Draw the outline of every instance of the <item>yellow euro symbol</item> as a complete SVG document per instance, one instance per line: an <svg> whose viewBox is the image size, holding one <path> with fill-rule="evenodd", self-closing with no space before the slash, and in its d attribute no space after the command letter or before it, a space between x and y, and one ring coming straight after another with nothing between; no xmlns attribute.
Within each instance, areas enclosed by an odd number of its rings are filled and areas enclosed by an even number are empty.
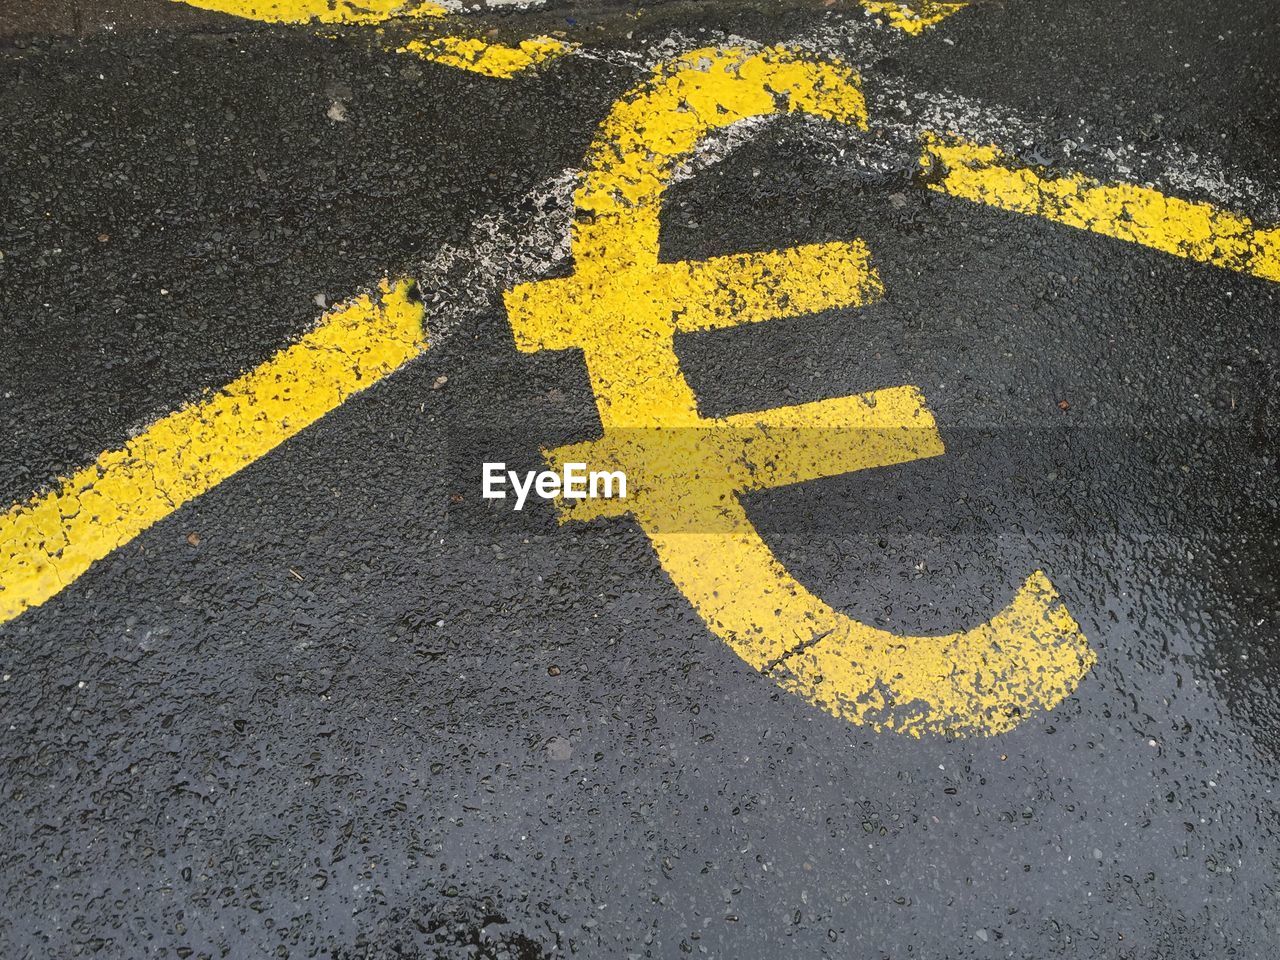
<svg viewBox="0 0 1280 960"><path fill-rule="evenodd" d="M943 454L943 440L918 388L909 386L718 418L702 417L675 353L673 336L872 302L884 292L865 244L856 240L687 262L659 263L659 215L663 194L677 167L711 131L753 117L796 111L866 130L867 112L857 76L846 68L775 49L706 49L674 60L614 105L590 150L575 201L572 276L516 286L504 298L517 347L524 351L582 349L604 431L600 439L547 452L552 467L583 461L593 469L621 469L628 475L628 499L560 501L562 521L630 514L643 527L665 571L713 631L741 658L785 689L838 717L879 730L960 736L1002 733L1038 711L1050 710L1071 693L1097 658L1044 572L1032 573L1006 608L973 629L941 636L902 636L864 624L831 608L788 574L753 526L738 498L741 493Z"/></svg>

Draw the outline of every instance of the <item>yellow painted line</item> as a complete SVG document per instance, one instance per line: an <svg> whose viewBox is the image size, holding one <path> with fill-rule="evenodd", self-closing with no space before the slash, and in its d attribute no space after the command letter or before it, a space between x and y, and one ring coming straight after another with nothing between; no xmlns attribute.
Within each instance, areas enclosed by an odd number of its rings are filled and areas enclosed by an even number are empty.
<svg viewBox="0 0 1280 960"><path fill-rule="evenodd" d="M700 421L686 428L666 429L615 427L600 439L549 451L548 460L555 470L570 462L590 463L592 469L622 470L628 478L628 498L561 501L564 518L582 521L605 517L646 514L649 528L660 528L667 533L733 533L738 529L737 514L722 509L725 491L745 492L766 489L941 455L944 450L933 419L916 387L896 387L863 394ZM772 646L760 655L756 666L782 655L784 647ZM777 637L760 639L777 645Z"/></svg>
<svg viewBox="0 0 1280 960"><path fill-rule="evenodd" d="M909 386L720 418L703 418L674 351L674 335L870 303L883 294L866 245L857 240L680 263L658 262L661 203L674 171L712 131L749 118L796 111L866 130L867 109L855 73L837 64L819 62L776 48L756 52L732 48L697 50L659 68L653 78L616 102L588 153L571 235L575 270L572 276L517 286L504 295L516 345L523 351L576 347L583 351L604 432L600 439L547 452L551 465L584 461L594 469L622 469L628 476L628 499L561 502L562 520L630 514L647 534L663 567L713 632L747 662L787 689L838 717L885 731L962 735L998 733L1063 701L1095 662L1095 654L1043 572L1032 572L1003 611L973 628L939 636L904 636L866 625L832 608L787 573L750 522L739 494L861 469L882 468L944 453L940 433L919 389Z"/></svg>
<svg viewBox="0 0 1280 960"><path fill-rule="evenodd" d="M859 0L860 4L868 11L884 19L889 26L914 36L919 35L929 28L935 26L951 15L968 6L967 2L946 3L927 0L913 0L913 2L895 2L895 0Z"/></svg>
<svg viewBox="0 0 1280 960"><path fill-rule="evenodd" d="M411 19L434 18L444 16L449 11L441 4L419 0L172 0L203 9L268 23L291 24L321 23L326 24L375 24L398 18Z"/></svg>
<svg viewBox="0 0 1280 960"><path fill-rule="evenodd" d="M398 48L397 52L410 53L441 64L466 70L488 77L508 79L519 73L574 51L577 46L549 37L542 36L524 40L514 46L479 39L454 36L445 36L430 40L414 40Z"/></svg>
<svg viewBox="0 0 1280 960"><path fill-rule="evenodd" d="M341 25L379 25L397 21L435 21L451 12L442 4L417 0L172 0L201 8L266 23L297 25L313 23ZM575 51L579 46L546 36L527 38L513 45L479 37L446 34L414 39L394 47L395 52L411 54L427 60L492 78L509 79L523 72ZM423 23L422 30L438 30L436 26Z"/></svg>
<svg viewBox="0 0 1280 960"><path fill-rule="evenodd" d="M834 305L862 305L879 299L884 291L864 242L857 241L807 245L786 250L718 257L704 261L654 264L633 279L633 284L643 284L629 308L631 318L644 311L666 312L671 304L681 302L682 309L674 318L677 332L690 333L773 319L783 315L816 312ZM521 325L515 329L516 342L522 350L563 349L578 345L597 307L601 289L592 276L580 272L571 277L522 286L507 295L508 306L522 313ZM529 300L557 302L554 311L531 304ZM653 234L645 242L656 242Z"/></svg>
<svg viewBox="0 0 1280 960"><path fill-rule="evenodd" d="M1280 228L1256 226L1251 219L1210 204L1171 197L1149 187L1123 183L1104 183L1073 172L1056 176L1018 161L993 146L978 144L956 136L926 135L921 162L928 169L939 168L944 174L929 184L932 190L992 207L1039 218L1158 250L1172 255L1273 281L1280 281Z"/></svg>
<svg viewBox="0 0 1280 960"><path fill-rule="evenodd" d="M357 393L378 382L427 349L423 304L412 296L411 282L383 283L377 295L363 295L332 309L312 332L218 392L161 419L120 448L102 453L93 464L62 480L56 490L13 507L0 518L0 624L53 597L87 571L90 566L192 500L259 459Z"/></svg>

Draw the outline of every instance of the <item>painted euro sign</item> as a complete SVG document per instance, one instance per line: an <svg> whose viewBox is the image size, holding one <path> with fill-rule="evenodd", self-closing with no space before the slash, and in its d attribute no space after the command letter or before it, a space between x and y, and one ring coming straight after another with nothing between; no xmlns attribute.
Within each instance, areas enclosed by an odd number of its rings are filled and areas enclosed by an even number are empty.
<svg viewBox="0 0 1280 960"><path fill-rule="evenodd" d="M526 351L582 349L604 432L599 439L546 452L553 469L574 461L627 472L629 499L561 501L562 520L630 515L643 527L665 571L707 624L738 656L788 691L840 718L880 730L910 734L987 735L1007 731L1030 716L1053 708L1073 691L1097 658L1044 572L1032 572L1009 605L984 624L942 636L904 636L866 625L830 607L788 574L758 533L738 498L742 493L941 455L945 446L920 390L907 386L725 417L703 418L674 351L674 336L873 302L884 293L866 245L858 239L691 262L658 262L661 199L676 167L712 131L745 119L788 111L867 128L867 110L855 73L783 50L706 49L662 66L654 78L615 103L587 157L572 231L573 275L517 286L504 296L517 347Z"/></svg>

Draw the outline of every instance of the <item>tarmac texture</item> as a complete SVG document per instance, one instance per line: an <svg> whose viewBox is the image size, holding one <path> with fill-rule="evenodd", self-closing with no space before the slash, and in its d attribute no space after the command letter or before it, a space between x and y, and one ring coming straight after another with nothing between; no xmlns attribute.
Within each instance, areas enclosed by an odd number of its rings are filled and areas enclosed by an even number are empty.
<svg viewBox="0 0 1280 960"><path fill-rule="evenodd" d="M1267 2L720 2L456 5L234 0L67 0L0 15L0 614L0 957L553 958L1264 958L1280 936L1280 398L1280 6ZM500 461L519 474L576 459L628 473L627 500L485 500L481 465Z"/></svg>

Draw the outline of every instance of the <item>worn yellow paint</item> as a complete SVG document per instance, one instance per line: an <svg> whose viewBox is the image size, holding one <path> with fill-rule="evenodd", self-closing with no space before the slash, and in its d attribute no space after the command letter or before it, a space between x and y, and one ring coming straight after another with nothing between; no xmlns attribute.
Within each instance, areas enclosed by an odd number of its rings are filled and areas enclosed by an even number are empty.
<svg viewBox="0 0 1280 960"><path fill-rule="evenodd" d="M430 40L414 40L397 49L444 65L463 69L490 77L508 79L521 72L573 51L575 46L553 38L543 36L524 40L513 46L482 39L453 36L445 36Z"/></svg>
<svg viewBox="0 0 1280 960"><path fill-rule="evenodd" d="M270 23L291 24L303 24L313 22L328 24L375 24L398 18L415 19L441 17L449 11L441 4L419 0L173 0L203 9Z"/></svg>
<svg viewBox="0 0 1280 960"><path fill-rule="evenodd" d="M673 171L709 132L750 117L797 111L866 129L866 107L855 74L843 67L776 50L700 49L658 69L654 78L616 102L588 154L572 232L574 274L510 289L504 297L516 344L523 351L576 347L583 350L604 433L600 439L547 452L553 467L573 460L628 473L628 499L561 502L563 520L630 514L645 530L664 569L713 631L743 659L795 694L846 720L904 733L992 734L1009 729L1036 711L1050 709L1073 691L1096 657L1043 572L1033 572L1005 609L975 628L941 636L902 636L863 624L833 609L790 576L752 525L739 499L743 492L940 455L944 448L933 417L916 387L903 386L813 403L717 418L703 418L674 351L674 335L874 302L883 292L865 244L857 240L680 263L659 263L659 213Z"/></svg>
<svg viewBox="0 0 1280 960"><path fill-rule="evenodd" d="M311 333L225 388L158 421L119 448L102 453L93 464L62 480L54 491L13 507L0 518L0 624L48 600L85 573L90 566L192 500L258 459L360 391L385 377L426 349L423 304L413 296L411 282L383 283L377 296L363 295L333 309Z"/></svg>
<svg viewBox="0 0 1280 960"><path fill-rule="evenodd" d="M173 0L205 9L268 23L293 24L378 25L397 20L431 20L442 17L449 12L442 4L421 0ZM526 39L514 45L480 37L447 34L415 38L395 47L396 52L413 54L424 59L494 78L510 79L523 71L574 51L578 46L545 35Z"/></svg>
<svg viewBox="0 0 1280 960"><path fill-rule="evenodd" d="M913 2L895 2L895 0L860 0L861 5L870 12L883 18L889 26L914 36L936 25L948 17L969 5L967 2L947 3L928 0L913 0Z"/></svg>
<svg viewBox="0 0 1280 960"><path fill-rule="evenodd" d="M930 189L993 207L1039 218L1148 247L1184 258L1280 282L1280 227L1259 228L1247 217L1204 203L1171 197L1151 188L1125 183L1103 183L1073 172L1057 176L1021 163L993 146L978 144L958 137L930 134L924 139L922 163L926 168L939 168L940 176L930 179Z"/></svg>

